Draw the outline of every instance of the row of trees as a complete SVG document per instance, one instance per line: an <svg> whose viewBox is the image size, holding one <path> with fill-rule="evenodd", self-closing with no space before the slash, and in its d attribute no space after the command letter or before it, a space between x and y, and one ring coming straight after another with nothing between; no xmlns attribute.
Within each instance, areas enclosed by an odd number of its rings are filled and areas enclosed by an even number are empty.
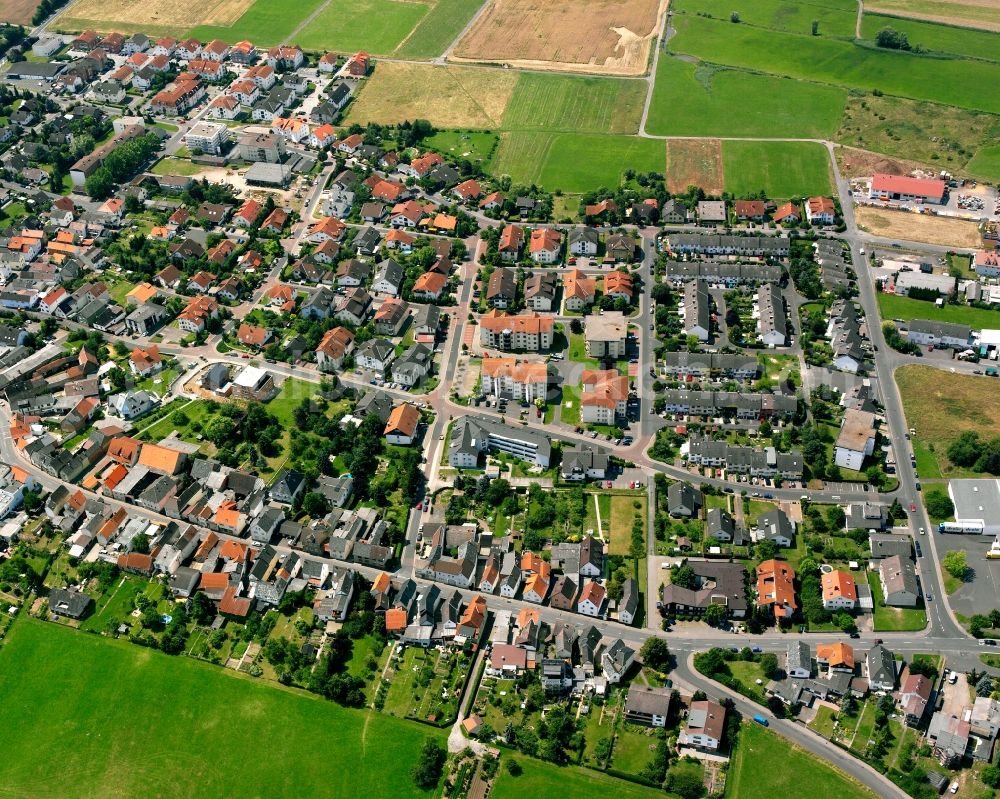
<svg viewBox="0 0 1000 799"><path fill-rule="evenodd" d="M86 190L91 199L102 200L112 195L117 185L131 178L160 148L160 139L155 133L148 133L120 144L105 157L103 164L86 179Z"/></svg>

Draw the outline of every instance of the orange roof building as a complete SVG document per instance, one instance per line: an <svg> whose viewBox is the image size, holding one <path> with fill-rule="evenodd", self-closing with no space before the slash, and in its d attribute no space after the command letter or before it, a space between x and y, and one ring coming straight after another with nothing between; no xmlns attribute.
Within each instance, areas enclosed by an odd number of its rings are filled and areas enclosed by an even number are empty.
<svg viewBox="0 0 1000 799"><path fill-rule="evenodd" d="M848 572L838 569L822 575L821 579L823 602L824 608L831 610L846 610L853 609L857 606L858 596L855 580Z"/></svg>
<svg viewBox="0 0 1000 799"><path fill-rule="evenodd" d="M411 443L416 432L420 417L419 411L414 405L405 402L394 407L390 414L384 429L384 435L393 443Z"/></svg>
<svg viewBox="0 0 1000 799"><path fill-rule="evenodd" d="M176 474L182 467L186 459L185 452L154 444L147 443L142 446L139 458L139 464L145 466L152 471L168 475Z"/></svg>
<svg viewBox="0 0 1000 799"><path fill-rule="evenodd" d="M771 606L776 619L790 618L798 608L795 599L794 585L795 573L791 566L786 563L772 559L762 562L757 568L757 606Z"/></svg>
<svg viewBox="0 0 1000 799"><path fill-rule="evenodd" d="M385 615L385 628L387 633L401 633L406 629L408 622L407 614L405 610L401 608L390 608Z"/></svg>
<svg viewBox="0 0 1000 799"><path fill-rule="evenodd" d="M816 659L820 670L853 672L855 665L855 659L853 649L850 645L840 642L832 644L818 644L816 650Z"/></svg>

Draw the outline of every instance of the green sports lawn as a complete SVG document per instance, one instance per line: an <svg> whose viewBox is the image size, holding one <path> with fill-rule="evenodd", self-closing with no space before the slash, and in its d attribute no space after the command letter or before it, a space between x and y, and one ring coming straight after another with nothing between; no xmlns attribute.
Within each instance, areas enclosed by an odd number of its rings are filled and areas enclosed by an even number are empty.
<svg viewBox="0 0 1000 799"><path fill-rule="evenodd" d="M906 34L912 47L920 46L929 51L975 57L993 61L1000 61L1000 34L991 32L879 14L867 13L863 16L862 33L865 39L873 40L880 29L889 27Z"/></svg>
<svg viewBox="0 0 1000 799"><path fill-rule="evenodd" d="M663 141L626 136L515 131L503 135L491 168L495 175L509 175L516 182L538 184L551 191L560 190L570 193L583 193L602 187L618 187L625 171L631 169L637 172L663 171L665 167L665 146Z"/></svg>
<svg viewBox="0 0 1000 799"><path fill-rule="evenodd" d="M231 44L247 38L259 46L269 47L285 42L302 21L322 5L323 0L256 0L232 26L197 26L185 34L205 42L217 38Z"/></svg>
<svg viewBox="0 0 1000 799"><path fill-rule="evenodd" d="M668 42L670 49L716 63L751 69L765 69L769 73L870 91L876 89L888 94L934 101L949 105L1000 113L1000 93L981 89L1000 84L1000 63L961 59L936 58L883 50L842 40L786 33L687 14L677 14L673 23L679 33Z"/></svg>
<svg viewBox="0 0 1000 799"><path fill-rule="evenodd" d="M483 4L484 0L437 0L430 11L397 49L395 56L417 59L432 58L442 55L477 11Z"/></svg>
<svg viewBox="0 0 1000 799"><path fill-rule="evenodd" d="M839 799L871 799L874 795L861 785L849 779L846 775L791 744L786 740L754 723L746 723L742 726L736 752L732 757L726 788L726 795L735 799L772 799L777 796L835 797ZM766 768L761 764L780 764L780 768Z"/></svg>
<svg viewBox="0 0 1000 799"><path fill-rule="evenodd" d="M582 77L528 72L522 72L519 77L502 123L505 130L540 130L555 132L632 134L637 133L646 91L646 82L638 80Z"/></svg>
<svg viewBox="0 0 1000 799"><path fill-rule="evenodd" d="M491 799L523 799L527 797L561 796L570 799L579 799L590 796L613 796L617 799L649 799L675 796L663 791L618 779L597 771L573 766L563 767L515 756L523 771L518 777L512 777L502 765L491 794Z"/></svg>
<svg viewBox="0 0 1000 799"><path fill-rule="evenodd" d="M334 0L296 36L296 43L306 49L348 52L364 50L377 54L391 54L429 12L429 6L423 2L388 0Z"/></svg>
<svg viewBox="0 0 1000 799"><path fill-rule="evenodd" d="M808 142L767 142L723 141L723 164L727 191L739 197L763 189L770 198L789 198L815 194L829 194L831 190L830 163L827 151L821 144Z"/></svg>
<svg viewBox="0 0 1000 799"><path fill-rule="evenodd" d="M980 148L966 166L966 171L974 175L994 181L1000 181L1000 145L992 144Z"/></svg>
<svg viewBox="0 0 1000 799"><path fill-rule="evenodd" d="M857 4L848 0L828 0L824 2L805 0L756 0L752 3L733 2L729 0L679 0L671 4L675 12L686 11L705 13L715 18L729 20L732 11L738 12L742 23L796 33L810 34L813 20L819 22L819 35L854 38Z"/></svg>
<svg viewBox="0 0 1000 799"><path fill-rule="evenodd" d="M650 134L676 136L751 136L805 138L829 137L839 128L848 93L843 88L704 64L699 65L662 55L658 62L654 91L646 128Z"/></svg>
<svg viewBox="0 0 1000 799"><path fill-rule="evenodd" d="M1000 311L947 304L940 308L931 302L882 292L877 295L879 309L883 320L902 319L906 321L917 319L965 324L976 330L983 329L1000 329Z"/></svg>
<svg viewBox="0 0 1000 799"><path fill-rule="evenodd" d="M185 657L172 657L126 642L103 638L23 617L16 622L0 652L0 726L4 755L0 760L0 785L7 796L100 799L115 797L218 797L389 796L397 798L430 796L414 787L409 772L424 738L431 736L444 740L444 733L376 713L345 709L300 691L280 689Z"/></svg>

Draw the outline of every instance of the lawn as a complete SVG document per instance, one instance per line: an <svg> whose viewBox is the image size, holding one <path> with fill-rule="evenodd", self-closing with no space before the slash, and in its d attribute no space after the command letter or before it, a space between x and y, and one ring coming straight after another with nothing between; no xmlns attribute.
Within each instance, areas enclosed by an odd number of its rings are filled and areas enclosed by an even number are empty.
<svg viewBox="0 0 1000 799"><path fill-rule="evenodd" d="M908 321L915 319L948 322L968 325L975 330L1000 328L1000 311L970 307L963 305L946 304L940 307L931 302L882 292L877 294L880 313L883 319L894 319L898 318Z"/></svg>
<svg viewBox="0 0 1000 799"><path fill-rule="evenodd" d="M994 181L1000 181L1000 145L992 144L980 148L966 166L966 171L973 175L979 176Z"/></svg>
<svg viewBox="0 0 1000 799"><path fill-rule="evenodd" d="M188 32L187 36L193 37L203 42L218 38L230 44L246 39L253 41L258 48L263 46L267 47L284 43L305 19L323 5L323 0L256 0L238 20L231 25L199 25ZM343 7L347 8L351 4L340 0ZM333 4L338 4L338 0L333 0Z"/></svg>
<svg viewBox="0 0 1000 799"><path fill-rule="evenodd" d="M863 18L862 31L864 38L874 41L876 34L884 28L889 27L907 35L910 45L938 53L945 53L996 61L1000 60L1000 34L949 25L871 13L866 13Z"/></svg>
<svg viewBox="0 0 1000 799"><path fill-rule="evenodd" d="M766 684L760 664L756 662L735 660L728 663L729 669L733 676L743 687L741 692L762 703L766 700L762 685L757 685L756 680L761 679Z"/></svg>
<svg viewBox="0 0 1000 799"><path fill-rule="evenodd" d="M583 193L601 186L618 187L626 170L641 172L663 172L665 168L665 146L663 141L626 136L528 131L503 132L491 170L495 176L508 175L516 182L537 184L550 191Z"/></svg>
<svg viewBox="0 0 1000 799"><path fill-rule="evenodd" d="M963 431L975 431L991 438L991 432L1000 429L1000 408L993 400L996 390L996 378L949 373L945 381L942 370L918 365L907 365L896 370L895 377L909 426L916 430L915 442L919 441L923 449L937 458L938 474L947 477L960 477L975 476L975 472L954 467L948 460L946 454L948 447ZM918 473L924 477L919 458L925 455L918 450Z"/></svg>
<svg viewBox="0 0 1000 799"><path fill-rule="evenodd" d="M634 520L637 516L642 519L645 530L647 496L643 494L633 495L615 495L610 497L610 517L604 517L604 508L602 504L602 522L609 527L610 535L609 553L613 555L628 555L631 542L631 536ZM640 507L635 507L636 502Z"/></svg>
<svg viewBox="0 0 1000 799"><path fill-rule="evenodd" d="M150 171L156 175L192 176L204 171L203 167L189 160L170 157L162 159L155 164Z"/></svg>
<svg viewBox="0 0 1000 799"><path fill-rule="evenodd" d="M816 714L809 726L816 732L822 736L829 739L833 737L837 713L823 704L817 708Z"/></svg>
<svg viewBox="0 0 1000 799"><path fill-rule="evenodd" d="M408 773L423 740L428 736L444 741L443 733L375 713L345 709L304 692L278 688L187 658L174 658L128 643L80 633L61 626L23 618L17 621L0 653L0 729L4 729L5 756L0 763L0 782L10 796L104 797L281 796L372 794L402 797L428 796L414 787ZM315 757L317 734L336 741L338 754L351 768L331 768L328 759ZM268 736L266 758L261 756L262 732L277 718L296 719L277 736Z"/></svg>
<svg viewBox="0 0 1000 799"><path fill-rule="evenodd" d="M830 162L826 148L817 143L805 142L766 142L724 141L723 146L723 159L726 190L736 196L741 196L762 190L771 198L789 198L816 194L825 195L831 193Z"/></svg>
<svg viewBox="0 0 1000 799"><path fill-rule="evenodd" d="M653 96L647 123L647 131L654 135L704 136L827 137L837 130L848 94L843 88L704 64L696 64L662 55L658 63Z"/></svg>
<svg viewBox="0 0 1000 799"><path fill-rule="evenodd" d="M294 426L293 411L303 400L318 394L320 384L296 378L287 378L281 385L278 394L265 405L267 411L275 416L283 427L287 429Z"/></svg>
<svg viewBox="0 0 1000 799"><path fill-rule="evenodd" d="M443 54L469 21L483 4L483 0L436 0L431 9L396 50L396 55L401 58L414 59L434 58Z"/></svg>
<svg viewBox="0 0 1000 799"><path fill-rule="evenodd" d="M580 425L580 389L574 386L562 385L561 421L565 424L576 426Z"/></svg>
<svg viewBox="0 0 1000 799"><path fill-rule="evenodd" d="M911 444L916 461L916 465L917 475L923 479L938 479L942 477L941 469L936 456L922 439L916 438L911 438Z"/></svg>
<svg viewBox="0 0 1000 799"><path fill-rule="evenodd" d="M668 43L671 50L730 66L765 70L769 73L870 91L875 88L885 93L996 113L1000 111L1000 94L980 91L980 87L994 85L1000 80L1000 64L966 59L943 59L885 50L841 40L775 31L687 14L676 14L672 20L679 33Z"/></svg>
<svg viewBox="0 0 1000 799"><path fill-rule="evenodd" d="M984 177L1000 178L1000 169L992 169L987 147L983 159L976 164L973 156L984 142L993 142L1000 133L1000 118L991 114L896 97L871 95L866 93L849 95L840 127L833 138L840 143L923 163L946 162L949 170L967 172Z"/></svg>
<svg viewBox="0 0 1000 799"><path fill-rule="evenodd" d="M878 573L870 570L867 575L868 583L871 589L874 606L874 628L876 632L889 631L913 631L922 630L927 624L926 613L922 607L910 608L903 608L889 607L885 605Z"/></svg>
<svg viewBox="0 0 1000 799"><path fill-rule="evenodd" d="M801 796L824 797L836 796L840 799L869 799L874 795L862 786L831 766L793 745L784 738L753 723L745 723L742 728L736 752L732 759L727 782L727 796L743 799L772 799L776 796ZM781 764L781 768L762 768L761 764Z"/></svg>
<svg viewBox="0 0 1000 799"><path fill-rule="evenodd" d="M183 416L178 420L176 409L154 423L142 432L141 439L155 442L167 437L175 431L180 439L193 443L202 443L192 428L195 423L199 423L204 427L211 417L215 415L209 402L204 400L195 400L183 406ZM142 429L141 419L138 426Z"/></svg>
<svg viewBox="0 0 1000 799"><path fill-rule="evenodd" d="M466 159L473 162L488 163L497 145L498 139L497 134L470 130L439 131L421 142L423 146L450 156L457 159Z"/></svg>
<svg viewBox="0 0 1000 799"><path fill-rule="evenodd" d="M634 725L622 724L616 735L612 754L611 767L618 771L630 774L638 774L648 765L653 756L658 739L651 734L644 734L643 728Z"/></svg>
<svg viewBox="0 0 1000 799"><path fill-rule="evenodd" d="M505 767L501 767L491 795L491 799L522 799L526 796L546 796L555 794L576 799L583 797L606 794L621 799L650 799L667 796L662 790L647 787L610 776L594 770L573 766L561 767L518 755L517 760L523 771L518 777L512 777Z"/></svg>
<svg viewBox="0 0 1000 799"><path fill-rule="evenodd" d="M519 77L503 120L504 130L541 130L551 132L630 134L637 133L647 87L643 81L523 72Z"/></svg>
<svg viewBox="0 0 1000 799"><path fill-rule="evenodd" d="M569 347L567 353L567 358L572 361L585 365L587 368L596 369L600 368L600 362L596 359L590 358L587 353L586 348L586 340L584 334L569 333Z"/></svg>
<svg viewBox="0 0 1000 799"><path fill-rule="evenodd" d="M304 48L325 51L350 52L364 50L377 54L391 54L427 14L430 8L427 4L413 0L351 0L333 0L296 36L296 43Z"/></svg>

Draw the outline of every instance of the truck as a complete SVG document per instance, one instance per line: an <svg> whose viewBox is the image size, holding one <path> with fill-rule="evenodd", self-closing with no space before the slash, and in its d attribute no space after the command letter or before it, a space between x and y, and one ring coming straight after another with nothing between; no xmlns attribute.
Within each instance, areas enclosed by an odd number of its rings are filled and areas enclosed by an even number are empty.
<svg viewBox="0 0 1000 799"><path fill-rule="evenodd" d="M755 714L752 718L753 721L765 727L769 727L769 723L766 718L759 714Z"/></svg>

